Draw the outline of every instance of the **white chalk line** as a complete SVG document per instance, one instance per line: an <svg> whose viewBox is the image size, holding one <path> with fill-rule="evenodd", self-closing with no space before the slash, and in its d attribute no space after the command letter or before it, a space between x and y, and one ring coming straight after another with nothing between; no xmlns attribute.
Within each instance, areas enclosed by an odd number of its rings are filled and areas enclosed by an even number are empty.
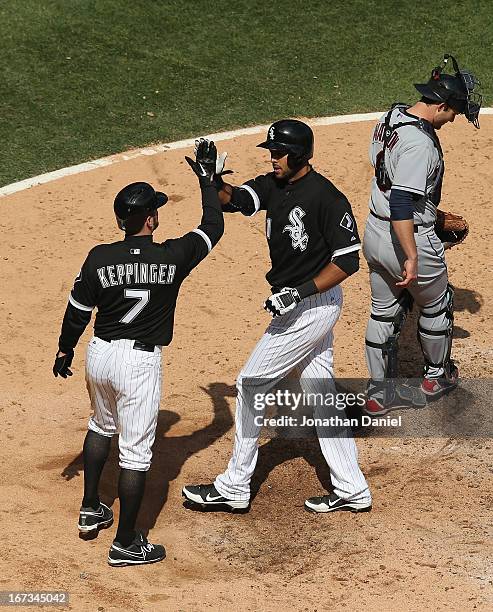
<svg viewBox="0 0 493 612"><path fill-rule="evenodd" d="M196 137L169 143L165 143L123 153L115 154L95 160L60 169L16 182L0 188L0 198L14 193L57 180L68 176L86 172L143 156L151 156L169 150L193 147ZM310 125L316 126L361 122L378 119L385 111L377 112L331 116L307 119ZM269 125L259 125L251 127L239 129L206 135L201 135L217 142L241 136L251 135L264 132L268 129ZM481 110L481 115L488 115L493 114L493 108L485 108Z"/></svg>

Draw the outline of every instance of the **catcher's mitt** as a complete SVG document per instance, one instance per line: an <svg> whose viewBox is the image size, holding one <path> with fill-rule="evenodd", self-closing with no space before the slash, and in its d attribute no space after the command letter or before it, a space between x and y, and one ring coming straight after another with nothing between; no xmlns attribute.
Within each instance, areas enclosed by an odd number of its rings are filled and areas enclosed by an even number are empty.
<svg viewBox="0 0 493 612"><path fill-rule="evenodd" d="M437 210L437 218L435 224L435 232L444 245L445 250L446 249L456 246L464 241L469 232L469 226L467 222L462 216L447 212Z"/></svg>

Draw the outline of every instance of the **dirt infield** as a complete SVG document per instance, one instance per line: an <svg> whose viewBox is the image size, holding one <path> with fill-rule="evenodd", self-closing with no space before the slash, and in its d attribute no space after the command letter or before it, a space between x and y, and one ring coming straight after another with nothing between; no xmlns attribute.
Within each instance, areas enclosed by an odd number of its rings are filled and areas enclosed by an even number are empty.
<svg viewBox="0 0 493 612"><path fill-rule="evenodd" d="M82 488L81 449L90 409L84 383L84 355L88 329L75 353L75 375L67 381L53 378L51 371L61 321L72 281L91 246L121 238L112 213L112 198L123 185L143 179L165 190L171 199L161 213L157 241L192 230L200 218L198 185L183 158L185 150L174 150L150 157L142 157L36 187L1 199L1 226L4 237L0 268L3 281L0 363L2 384L1 395L0 509L3 531L0 590L69 590L73 610L293 610L456 610L489 609L493 606L491 559L493 487L491 439L359 439L361 464L372 489L375 509L369 514L309 515L302 510L305 496L317 494L328 479L316 441L263 440L255 480L256 497L248 515L193 512L182 507L181 488L186 483L207 482L226 466L232 446L235 377L269 319L260 306L269 289L263 277L269 266L261 214L253 220L237 215L227 216L224 239L184 284L178 304L174 343L164 351L163 393L154 457L139 523L167 547L167 561L153 566L113 569L105 563L114 527L88 543L78 539L76 523ZM448 253L450 278L457 290L454 353L463 377L493 377L492 286L492 248L489 228L493 226L492 191L493 117L484 117L479 133L463 120L441 130L447 165L442 208L464 214L470 221L471 233L464 245ZM366 213L371 172L366 155L372 122L317 127L314 165L350 197L362 234ZM365 263L359 273L344 283L345 301L343 316L336 327L335 358L337 376L366 377L363 340L370 297ZM219 150L228 150L235 183L268 170L265 152L255 148L259 135L223 142ZM419 375L421 360L412 329L405 336L404 375ZM117 459L114 447L102 479L102 499L112 504L116 495Z"/></svg>

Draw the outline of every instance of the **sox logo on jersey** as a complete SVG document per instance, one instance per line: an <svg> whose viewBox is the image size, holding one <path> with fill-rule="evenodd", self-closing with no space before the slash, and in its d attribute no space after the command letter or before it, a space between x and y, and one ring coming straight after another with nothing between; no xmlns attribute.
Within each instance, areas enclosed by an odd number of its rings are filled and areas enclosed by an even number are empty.
<svg viewBox="0 0 493 612"><path fill-rule="evenodd" d="M299 248L303 252L307 247L309 237L305 230L304 224L301 219L305 216L305 212L300 207L296 206L292 210L289 215L289 219L291 223L284 227L283 232L289 232L293 249Z"/></svg>

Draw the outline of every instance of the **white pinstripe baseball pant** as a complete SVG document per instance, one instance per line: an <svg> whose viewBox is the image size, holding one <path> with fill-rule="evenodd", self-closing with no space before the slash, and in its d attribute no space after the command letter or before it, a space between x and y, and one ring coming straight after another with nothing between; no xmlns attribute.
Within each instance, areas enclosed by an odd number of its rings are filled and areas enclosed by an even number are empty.
<svg viewBox="0 0 493 612"><path fill-rule="evenodd" d="M314 380L325 381L330 388L333 382L333 328L340 315L342 304L342 290L337 286L325 292L308 297L301 301L295 309L283 316L274 318L252 353L237 379L236 421L236 432L232 457L225 472L217 477L214 484L219 493L229 499L250 499L250 483L258 458L258 440L261 428L255 424L254 417L264 413L252 409L254 394L266 393L281 379L294 369L299 375L302 389L308 392ZM323 438L318 430L321 450L330 470L331 480L336 494L345 499L372 501L368 486L358 464L357 449L353 438L342 435ZM315 405L314 418L325 416L318 413L319 408Z"/></svg>
<svg viewBox="0 0 493 612"><path fill-rule="evenodd" d="M146 472L150 467L152 455L152 447L155 437L161 392L161 347L154 347L154 353L133 349L134 340L124 339L107 342L94 336L87 346L86 369L86 383L94 413L89 420L88 429L105 436L112 436L119 433L119 464L121 468Z"/></svg>

